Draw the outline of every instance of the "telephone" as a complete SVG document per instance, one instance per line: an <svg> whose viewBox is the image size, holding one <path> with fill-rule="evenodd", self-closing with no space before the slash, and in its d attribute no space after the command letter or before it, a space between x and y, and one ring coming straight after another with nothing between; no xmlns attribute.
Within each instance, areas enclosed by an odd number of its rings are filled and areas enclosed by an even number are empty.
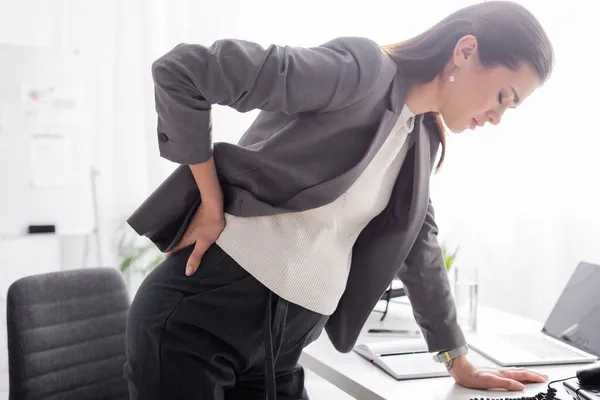
<svg viewBox="0 0 600 400"><path fill-rule="evenodd" d="M535 396L527 397L507 397L496 400L562 400L556 396L557 389L551 387L552 384L560 382L569 381L564 383L566 390L572 395L575 400L600 400L600 363L596 363L591 366L577 371L576 376L553 381L548 384L548 389L546 393L541 392ZM469 400L488 400L484 397L476 397Z"/></svg>
<svg viewBox="0 0 600 400"><path fill-rule="evenodd" d="M590 367L577 371L577 378L573 378L563 383L567 392L576 400L600 400L600 363L596 363Z"/></svg>

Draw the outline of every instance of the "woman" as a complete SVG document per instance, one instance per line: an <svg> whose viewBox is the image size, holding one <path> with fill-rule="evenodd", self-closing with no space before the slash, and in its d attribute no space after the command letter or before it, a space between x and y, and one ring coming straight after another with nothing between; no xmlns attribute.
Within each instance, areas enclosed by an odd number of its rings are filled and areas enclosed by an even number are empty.
<svg viewBox="0 0 600 400"><path fill-rule="evenodd" d="M337 350L350 352L369 313L395 275L402 280L430 351L445 362L455 380L466 387L523 390L523 381L543 382L547 377L525 370L480 370L468 362L466 342L456 321L455 309L436 236L437 230L427 187L440 142L444 159L444 133L439 118L455 133L489 123L499 124L506 109L516 107L549 77L553 62L553 48L538 21L525 8L510 2L489 2L461 9L417 37L384 48L365 38L338 38L316 48L268 47L240 40L221 40L208 47L181 44L154 63L160 155L182 165L128 220L137 232L148 236L169 257L145 279L132 304L128 322L126 375L133 399L307 399L298 359L302 350L325 329ZM238 144L211 143L210 105L227 105L240 111L263 110Z"/></svg>

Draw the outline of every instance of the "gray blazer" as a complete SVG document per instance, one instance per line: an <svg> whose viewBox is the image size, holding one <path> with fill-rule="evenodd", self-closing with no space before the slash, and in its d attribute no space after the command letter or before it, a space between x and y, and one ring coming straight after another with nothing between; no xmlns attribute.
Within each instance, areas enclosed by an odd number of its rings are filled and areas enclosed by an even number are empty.
<svg viewBox="0 0 600 400"><path fill-rule="evenodd" d="M221 40L208 47L186 44L179 45L155 62L152 69L155 86L160 155L181 165L127 220L135 231L150 238L161 250L166 251L174 246L183 233L191 216L200 203L200 195L187 164L202 163L213 155L224 194L225 212L239 216L262 216L306 210L328 204L345 192L363 171L388 136L402 110L410 83L403 79L396 66L374 41L346 36L313 48L271 46L265 49L254 43L238 40ZM437 229L429 196L429 179L440 142L430 114L416 116L413 144L402 167L387 208L367 225L354 244L351 269L346 288L336 310L327 321L326 330L334 346L341 352L350 352L371 310L396 275L402 280L421 328L431 352L447 350L466 344L456 320L456 313L441 251L436 238ZM217 143L212 147L210 109L213 104L227 105L241 112L257 109L262 110L238 144Z"/></svg>

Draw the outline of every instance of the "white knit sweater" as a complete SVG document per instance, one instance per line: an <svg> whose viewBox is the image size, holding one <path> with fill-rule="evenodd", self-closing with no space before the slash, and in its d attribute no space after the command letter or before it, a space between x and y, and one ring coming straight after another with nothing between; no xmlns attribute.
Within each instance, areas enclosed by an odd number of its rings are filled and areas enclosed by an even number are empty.
<svg viewBox="0 0 600 400"><path fill-rule="evenodd" d="M391 133L373 159L347 192L333 202L315 209L300 212L260 217L238 217L226 214L226 227L216 243L242 267L281 298L323 315L330 315L335 309L345 289L350 268L353 245L363 228L387 206L395 183L409 146L408 136L414 126L414 114L405 106Z"/></svg>

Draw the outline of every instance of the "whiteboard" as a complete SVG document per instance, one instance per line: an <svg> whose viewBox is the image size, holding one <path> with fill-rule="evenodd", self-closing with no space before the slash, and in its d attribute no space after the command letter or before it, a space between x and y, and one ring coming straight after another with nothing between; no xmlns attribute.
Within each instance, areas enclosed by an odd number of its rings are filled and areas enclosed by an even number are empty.
<svg viewBox="0 0 600 400"><path fill-rule="evenodd" d="M58 235L74 235L90 233L93 229L93 207L90 174L91 160L87 135L82 131L81 82L77 56L50 49L4 45L0 45L0 236L19 236L27 233L28 225L55 224Z"/></svg>

